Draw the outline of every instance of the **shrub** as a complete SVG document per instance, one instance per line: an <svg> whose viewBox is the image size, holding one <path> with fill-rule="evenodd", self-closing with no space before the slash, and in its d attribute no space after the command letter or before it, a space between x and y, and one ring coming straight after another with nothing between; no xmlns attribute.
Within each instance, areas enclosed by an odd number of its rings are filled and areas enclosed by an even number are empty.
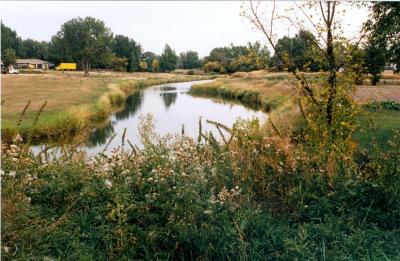
<svg viewBox="0 0 400 261"><path fill-rule="evenodd" d="M207 62L203 67L204 72L209 73L213 72L216 73L225 73L225 70L222 65L217 62Z"/></svg>
<svg viewBox="0 0 400 261"><path fill-rule="evenodd" d="M377 102L375 101L364 105L364 107L370 110L377 111L375 110L384 109L389 110L400 111L400 103L399 103L395 101L390 101L391 100L387 101Z"/></svg>

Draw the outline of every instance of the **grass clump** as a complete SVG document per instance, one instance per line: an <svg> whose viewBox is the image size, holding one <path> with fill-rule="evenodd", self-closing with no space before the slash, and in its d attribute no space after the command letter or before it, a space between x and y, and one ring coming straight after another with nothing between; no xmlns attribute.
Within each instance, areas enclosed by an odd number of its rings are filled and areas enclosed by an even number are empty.
<svg viewBox="0 0 400 261"><path fill-rule="evenodd" d="M13 142L2 146L2 243L4 259L54 259L63 258L93 260L148 259L155 260L295 260L333 260L398 259L400 255L400 221L399 137L394 135L387 150L376 149L376 154L352 154L347 161L337 162L334 174L318 152L305 144L295 144L290 137L267 134L257 121L239 121L231 128L212 122L208 122L219 129L224 137L220 143L211 133L204 133L200 128L198 140L181 135L160 137L154 130L154 124L150 117L143 117L140 126L143 149L125 147L131 143L122 141L121 146L108 155L100 154L87 158L71 146L63 148L57 156L51 152L44 152L34 155L28 151L19 136Z"/></svg>

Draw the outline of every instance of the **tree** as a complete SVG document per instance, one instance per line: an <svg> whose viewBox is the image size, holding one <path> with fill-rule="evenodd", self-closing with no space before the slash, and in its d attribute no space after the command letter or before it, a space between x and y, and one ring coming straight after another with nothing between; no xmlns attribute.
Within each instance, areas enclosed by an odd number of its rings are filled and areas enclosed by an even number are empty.
<svg viewBox="0 0 400 261"><path fill-rule="evenodd" d="M152 71L155 72L159 72L160 67L159 64L159 60L156 58L154 58L152 62Z"/></svg>
<svg viewBox="0 0 400 261"><path fill-rule="evenodd" d="M277 56L281 56L285 61L288 66L287 70L292 71L296 69L303 71L318 71L320 68L320 64L314 58L316 53L314 50L314 44L313 44L316 40L315 36L311 32L304 30L300 30L296 36L292 38L286 36L278 40L276 47Z"/></svg>
<svg viewBox="0 0 400 261"><path fill-rule="evenodd" d="M142 58L145 62L146 60L147 66L147 71L152 72L153 70L153 60L156 59L156 54L152 53L154 52L145 52L142 54Z"/></svg>
<svg viewBox="0 0 400 261"><path fill-rule="evenodd" d="M365 53L365 61L366 71L372 75L371 81L373 85L375 85L379 82L381 75L381 74L384 69L386 65L386 49L378 44L376 44L372 42L370 42L366 48Z"/></svg>
<svg viewBox="0 0 400 261"><path fill-rule="evenodd" d="M116 71L126 71L127 66L128 64L128 60L125 58L116 56L114 53L113 55L109 56L108 59L104 65L106 68L115 70Z"/></svg>
<svg viewBox="0 0 400 261"><path fill-rule="evenodd" d="M28 39L22 41L23 53L23 57L28 58L36 58L44 60L48 60L49 56L49 43L44 41L41 42L30 39Z"/></svg>
<svg viewBox="0 0 400 261"><path fill-rule="evenodd" d="M115 53L117 57L126 58L128 61L127 67L127 71L133 72L134 71L138 71L140 68L141 54L142 50L141 46L132 39L128 37L121 35L116 35L113 40L112 45L112 51Z"/></svg>
<svg viewBox="0 0 400 261"><path fill-rule="evenodd" d="M141 61L140 66L140 70L143 72L147 71L147 62L145 61Z"/></svg>
<svg viewBox="0 0 400 261"><path fill-rule="evenodd" d="M104 63L111 54L112 33L110 29L106 27L103 21L90 17L83 18L75 18L68 21L62 25L60 31L58 31L56 35L52 37L51 45L58 53L57 55L59 59L62 58L72 59L80 64L85 72L85 76L89 75L91 65Z"/></svg>
<svg viewBox="0 0 400 261"><path fill-rule="evenodd" d="M371 8L371 17L366 24L367 27L371 33L371 38L375 43L380 45L379 49L384 47L388 50L388 54L390 58L390 62L394 64L396 72L400 72L400 4L397 2L374 2Z"/></svg>
<svg viewBox="0 0 400 261"><path fill-rule="evenodd" d="M159 66L160 64L160 70L164 72L167 71L171 71L175 70L177 65L178 59L178 57L175 52L167 43L162 54L160 57Z"/></svg>
<svg viewBox="0 0 400 261"><path fill-rule="evenodd" d="M305 111L300 100L300 109L303 113L307 125L305 138L307 145L322 157L327 165L329 174L332 170L329 166L337 166L335 162L344 160L351 149L352 132L355 127L354 123L355 107L351 98L352 85L345 74L338 74L339 68L343 68L345 60L338 56L341 47L345 41L344 37L338 34L342 32L340 14L341 3L337 1L330 1L308 2L303 4L293 3L293 8L282 15L277 14L275 1L265 4L271 13L266 17L265 9L261 7L260 2L256 4L249 2L250 7L242 13L259 31L263 33L278 58L286 68L292 67L291 71L299 83L295 86L302 95L306 104ZM314 31L318 38L315 42L312 38L308 39L313 43L313 50L317 56L321 58L327 72L326 74L318 75L318 82L311 82L307 75L301 72L301 67L292 59L286 57L285 52L280 52L274 37L274 23L279 19L284 19L289 22L291 26L298 28L306 28ZM353 48L341 56L352 55ZM356 45L360 43L362 35ZM292 16L291 12L295 12Z"/></svg>
<svg viewBox="0 0 400 261"><path fill-rule="evenodd" d="M266 45L262 46L259 41L257 41L254 43L248 42L247 46L249 50L249 55L248 55L256 66L256 69L260 70L263 69L267 69L270 59L270 53Z"/></svg>
<svg viewBox="0 0 400 261"><path fill-rule="evenodd" d="M10 28L6 26L1 22L1 43L2 55L4 54L3 50L9 49L13 49L18 57L21 57L23 54L22 41L20 37L18 37L17 33Z"/></svg>
<svg viewBox="0 0 400 261"><path fill-rule="evenodd" d="M365 50L357 46L351 45L349 47L354 49L353 54L349 57L348 58L347 65L348 63L348 68L353 74L354 83L359 85L363 84L366 73L367 75L367 70L365 61L366 59L366 55Z"/></svg>
<svg viewBox="0 0 400 261"><path fill-rule="evenodd" d="M14 50L10 48L6 48L3 53L2 58L3 63L6 68L15 63L16 59L16 54Z"/></svg>
<svg viewBox="0 0 400 261"><path fill-rule="evenodd" d="M192 51L190 50L186 52L182 52L180 55L180 57L183 69L191 69L200 68L201 66L201 65L198 54L196 51Z"/></svg>
<svg viewBox="0 0 400 261"><path fill-rule="evenodd" d="M252 43L248 42L247 46L236 46L232 44L228 47L221 47L215 48L211 51L209 56L205 57L205 62L216 62L222 66L226 72L231 73L238 71L251 71L255 70L264 69L268 66L268 62L270 58L270 54L266 46L262 46L259 42Z"/></svg>

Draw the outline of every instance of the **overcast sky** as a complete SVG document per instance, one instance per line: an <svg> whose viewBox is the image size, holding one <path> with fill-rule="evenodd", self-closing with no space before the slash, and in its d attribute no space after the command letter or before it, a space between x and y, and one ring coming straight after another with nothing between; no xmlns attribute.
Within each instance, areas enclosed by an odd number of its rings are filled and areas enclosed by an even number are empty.
<svg viewBox="0 0 400 261"><path fill-rule="evenodd" d="M114 33L128 36L140 43L145 51L152 51L161 54L166 42L179 53L188 50L197 50L201 56L207 55L215 47L226 46L232 43L237 45L258 40L262 43L266 43L262 34L251 29L249 23L240 16L240 7L243 2L238 1L232 2L214 2L210 1L204 2L199 1L159 2L150 1L146 2L74 2L52 2L46 1L22 2L0 1L0 16L5 24L15 30L23 39L30 38L37 40L49 41L54 34L60 29L61 24L72 18L90 16L103 20ZM368 12L364 9L350 11L343 24L349 37L354 36L363 21L367 18ZM296 30L292 27L278 25L277 29L280 35L295 34ZM277 4L285 5L292 4L291 2L281 2Z"/></svg>

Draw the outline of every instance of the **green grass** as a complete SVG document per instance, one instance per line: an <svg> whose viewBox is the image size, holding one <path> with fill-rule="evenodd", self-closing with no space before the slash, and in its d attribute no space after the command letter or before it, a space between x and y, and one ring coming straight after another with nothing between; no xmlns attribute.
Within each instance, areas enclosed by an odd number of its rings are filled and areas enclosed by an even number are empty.
<svg viewBox="0 0 400 261"><path fill-rule="evenodd" d="M99 154L88 160L72 148L66 148L54 159L49 151L46 157L29 154L23 148L23 144L17 142L12 146L4 145L2 153L2 257L6 260L33 260L52 259L89 260L337 260L398 260L400 256L400 182L398 174L400 142L362 162L352 159L339 163L334 173L327 172L331 167L323 157L318 157L320 150L310 151L301 146L293 146L286 139L267 135L256 122L238 122L230 132L234 136L229 144L219 144L209 135L202 132L203 144L184 136L172 138L170 136L148 139L155 136L152 118L143 118L139 128L144 147L133 152L120 150L110 155Z"/></svg>
<svg viewBox="0 0 400 261"><path fill-rule="evenodd" d="M371 148L372 145L376 143L380 148L387 150L388 148L388 142L394 135L396 131L400 131L400 111L380 109L375 111L365 110L357 117L357 122L360 127L358 131L354 135L355 140L359 143L360 148L365 149Z"/></svg>

